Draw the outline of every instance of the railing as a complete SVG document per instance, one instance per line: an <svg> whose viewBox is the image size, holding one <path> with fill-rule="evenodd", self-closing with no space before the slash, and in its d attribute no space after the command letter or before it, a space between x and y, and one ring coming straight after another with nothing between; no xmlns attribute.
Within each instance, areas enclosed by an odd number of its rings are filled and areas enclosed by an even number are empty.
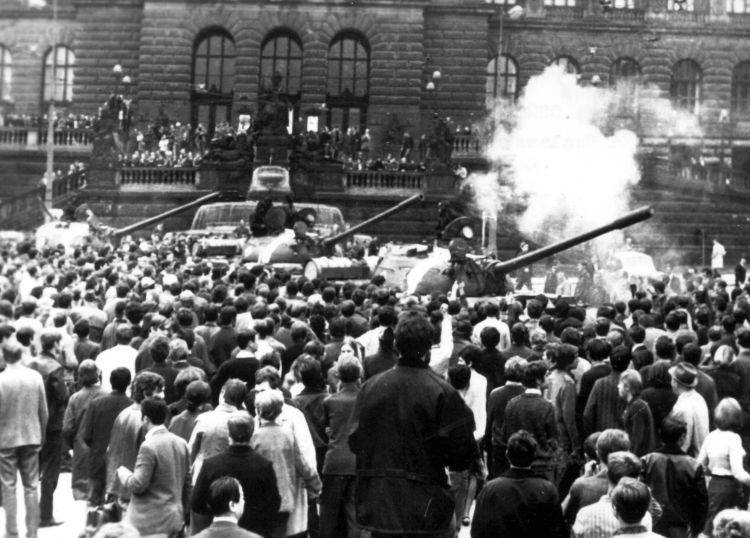
<svg viewBox="0 0 750 538"><path fill-rule="evenodd" d="M704 166L694 165L685 165L677 163L670 163L662 167L656 168L658 173L659 168L664 169L675 179L679 181L680 179L704 183L708 185L727 188L738 191L750 192L750 176L741 171L736 170L725 166L708 165Z"/></svg>
<svg viewBox="0 0 750 538"><path fill-rule="evenodd" d="M145 187L150 186L177 186L194 187L198 182L198 170L190 168L169 168L163 167L143 168L140 167L136 168L122 168L117 171L116 183L120 185L128 185Z"/></svg>
<svg viewBox="0 0 750 538"><path fill-rule="evenodd" d="M645 19L645 11L640 9L612 9L603 15L608 19L614 21L631 23L634 22L643 22Z"/></svg>
<svg viewBox="0 0 750 538"><path fill-rule="evenodd" d="M706 13L683 11L667 11L667 19L670 23L694 25L695 24L705 24L707 21L707 17Z"/></svg>
<svg viewBox="0 0 750 538"><path fill-rule="evenodd" d="M477 136L471 135L455 135L453 142L453 157L462 156L482 156L484 152L485 141Z"/></svg>
<svg viewBox="0 0 750 538"><path fill-rule="evenodd" d="M583 7L571 6L545 6L544 8L547 18L565 20L576 20L583 19L585 14L585 10Z"/></svg>
<svg viewBox="0 0 750 538"><path fill-rule="evenodd" d="M0 127L0 146L26 146L28 142L28 136L29 130L22 127Z"/></svg>
<svg viewBox="0 0 750 538"><path fill-rule="evenodd" d="M345 187L350 188L387 189L399 189L422 190L424 186L425 172L391 171L381 170L383 171L346 171Z"/></svg>
<svg viewBox="0 0 750 538"><path fill-rule="evenodd" d="M84 188L87 184L87 171L83 169L54 180L52 186L53 200L72 193Z"/></svg>
<svg viewBox="0 0 750 538"><path fill-rule="evenodd" d="M55 146L89 146L92 142L93 134L91 130L87 129L67 129L55 130L54 133L54 142ZM45 146L48 142L48 130L44 129L40 129L38 138L39 144Z"/></svg>
<svg viewBox="0 0 750 538"><path fill-rule="evenodd" d="M48 139L48 131L44 128L30 127L0 127L0 147L21 148L38 150L46 147ZM93 141L93 132L89 129L83 129L63 128L54 131L54 143L56 147L63 147L71 149L76 148L89 149Z"/></svg>
<svg viewBox="0 0 750 538"><path fill-rule="evenodd" d="M750 27L750 13L729 13L728 16L730 25L740 27Z"/></svg>

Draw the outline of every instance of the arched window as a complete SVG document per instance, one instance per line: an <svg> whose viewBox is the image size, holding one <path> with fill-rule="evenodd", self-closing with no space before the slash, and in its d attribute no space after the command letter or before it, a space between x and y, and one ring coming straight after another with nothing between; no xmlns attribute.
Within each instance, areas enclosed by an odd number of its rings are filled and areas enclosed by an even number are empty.
<svg viewBox="0 0 750 538"><path fill-rule="evenodd" d="M616 106L618 114L629 114L635 112L637 105L641 71L639 63L631 58L619 58L611 65L609 83L610 87L618 90L616 94L617 98Z"/></svg>
<svg viewBox="0 0 750 538"><path fill-rule="evenodd" d="M295 121L299 115L299 106L301 98L302 58L303 58L301 40L295 33L287 30L277 30L268 35L265 39L261 48L260 67L260 80L259 89L261 93L265 90L273 88L273 76L277 74L281 75L280 84L280 97L288 103L294 110Z"/></svg>
<svg viewBox="0 0 750 538"><path fill-rule="evenodd" d="M740 63L734 68L731 87L731 104L732 114L742 117L746 117L750 116L750 62L746 61Z"/></svg>
<svg viewBox="0 0 750 538"><path fill-rule="evenodd" d="M328 126L332 128L337 127L344 132L350 127L354 127L364 131L366 124L366 116L369 103L369 88L370 52L369 45L362 35L352 32L344 32L335 37L331 43L328 53L327 74L327 90Z"/></svg>
<svg viewBox="0 0 750 538"><path fill-rule="evenodd" d="M43 99L46 103L54 99L55 102L67 103L72 102L75 56L72 50L62 45L58 45L46 53L44 67L44 76Z"/></svg>
<svg viewBox="0 0 750 538"><path fill-rule="evenodd" d="M695 4L694 0L667 0L667 9L670 11L694 11Z"/></svg>
<svg viewBox="0 0 750 538"><path fill-rule="evenodd" d="M674 106L697 114L701 98L702 73L699 65L694 60L681 60L674 64L671 81L671 97Z"/></svg>
<svg viewBox="0 0 750 538"><path fill-rule="evenodd" d="M11 100L12 64L12 57L9 50L4 46L0 44L0 102Z"/></svg>
<svg viewBox="0 0 750 538"><path fill-rule="evenodd" d="M486 90L486 96L487 108L491 109L495 100L499 98L508 99L515 101L518 94L518 69L517 64L513 58L508 55L502 54L490 59L487 67Z"/></svg>
<svg viewBox="0 0 750 538"><path fill-rule="evenodd" d="M567 73L577 75L581 75L581 69L577 61L573 58L569 56L562 55L554 59L549 65L555 65L562 66Z"/></svg>
<svg viewBox="0 0 750 538"><path fill-rule="evenodd" d="M194 44L193 52L191 94L191 122L194 128L200 123L207 130L209 138L213 135L217 122L231 122L231 115L235 78L235 63L236 59L235 46L232 37L226 30L217 28L204 31L199 34Z"/></svg>

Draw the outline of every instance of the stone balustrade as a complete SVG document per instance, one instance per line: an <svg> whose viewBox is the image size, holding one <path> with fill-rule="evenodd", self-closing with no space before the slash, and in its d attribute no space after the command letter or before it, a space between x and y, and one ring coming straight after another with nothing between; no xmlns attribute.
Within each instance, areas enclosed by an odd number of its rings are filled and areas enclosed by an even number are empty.
<svg viewBox="0 0 750 538"><path fill-rule="evenodd" d="M170 167L134 167L132 168L122 168L117 171L116 178L116 184L125 187L137 188L162 187L173 187L191 189L196 188L199 182L199 170L192 168Z"/></svg>
<svg viewBox="0 0 750 538"><path fill-rule="evenodd" d="M0 148L42 150L46 148L48 140L48 132L45 128L29 127L0 127ZM93 142L93 132L89 129L72 129L65 128L54 130L54 145L58 148L90 150Z"/></svg>

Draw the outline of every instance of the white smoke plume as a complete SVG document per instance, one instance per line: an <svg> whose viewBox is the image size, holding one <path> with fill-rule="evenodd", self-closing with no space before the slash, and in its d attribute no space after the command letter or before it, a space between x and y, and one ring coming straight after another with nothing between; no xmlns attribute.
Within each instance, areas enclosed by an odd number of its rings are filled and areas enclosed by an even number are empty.
<svg viewBox="0 0 750 538"><path fill-rule="evenodd" d="M622 104L632 97L632 87L619 90L580 86L575 75L568 74L560 66L550 66L540 75L531 78L516 106L511 108L499 102L493 114L494 134L487 154L495 169L485 176L473 178L476 204L482 211L502 211L506 193L497 185L511 185L516 192L527 195L528 208L518 223L521 233L545 244L604 224L630 211L629 188L641 179L637 159L639 139L631 130L618 129ZM641 116L649 119L648 131L666 136L700 136L700 130L693 115L674 111L670 103L651 88L640 88L638 103Z"/></svg>

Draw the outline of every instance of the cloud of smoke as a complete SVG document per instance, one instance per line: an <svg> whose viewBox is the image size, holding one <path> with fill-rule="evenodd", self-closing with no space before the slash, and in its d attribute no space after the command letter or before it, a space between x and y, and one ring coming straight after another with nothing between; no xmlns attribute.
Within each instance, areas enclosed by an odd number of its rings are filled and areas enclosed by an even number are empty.
<svg viewBox="0 0 750 538"><path fill-rule="evenodd" d="M517 104L511 107L500 101L493 112L494 133L487 155L496 168L486 176L474 177L475 204L483 211L502 211L507 196L497 184L508 185L527 196L528 208L517 223L521 233L542 243L547 244L607 223L630 210L629 188L641 180L637 157L639 141L634 132L626 129L628 105L634 101L634 87L626 85L613 89L579 86L576 76L566 73L560 66L550 66L541 75L532 77ZM694 115L674 110L668 99L661 98L656 88L640 87L637 102L643 130L658 136L700 136L700 129ZM621 237L609 236L609 243L622 241Z"/></svg>

